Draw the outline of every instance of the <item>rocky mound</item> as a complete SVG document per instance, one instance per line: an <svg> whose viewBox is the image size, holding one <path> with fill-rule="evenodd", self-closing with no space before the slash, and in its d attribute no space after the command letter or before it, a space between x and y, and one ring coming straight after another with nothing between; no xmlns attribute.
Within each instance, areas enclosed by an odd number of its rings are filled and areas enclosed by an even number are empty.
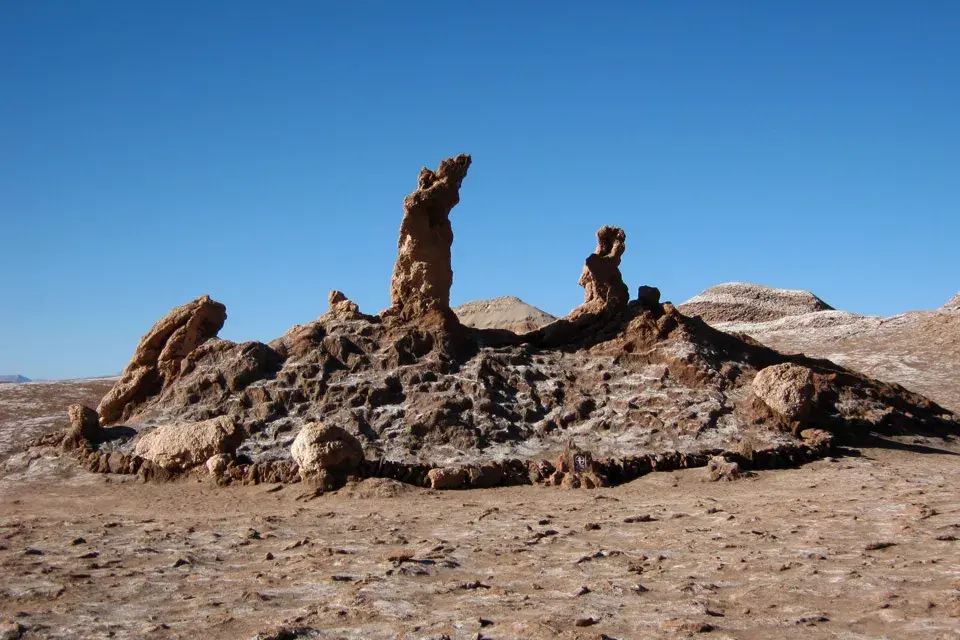
<svg viewBox="0 0 960 640"><path fill-rule="evenodd" d="M235 343L215 337L225 317L224 307L205 296L172 311L143 338L121 380L100 406L100 432L92 432L85 411L74 410L73 434L87 434L72 450L92 469L163 477L191 468L205 468L221 481L317 481L325 486L342 483L347 476L390 477L441 489L536 482L588 487L624 481L651 470L706 465L714 456L713 470L795 463L826 452L834 439L874 432L956 433L958 425L950 413L921 396L847 370L828 361L784 355L755 342L721 332L659 300L659 290L644 286L632 302L618 268L627 245L623 229L601 227L596 250L586 258L580 282L585 291L585 302L567 316L526 334L464 326L449 306L451 230L449 216L471 159L458 156L420 174L417 189L406 198L390 308L378 316L364 314L340 292L331 293L329 311L312 322L296 326L272 342Z"/></svg>
<svg viewBox="0 0 960 640"><path fill-rule="evenodd" d="M712 324L724 322L757 322L802 315L807 313L834 309L809 291L777 289L755 284L734 282L717 285L702 292L678 307L684 314L700 317L705 321Z"/></svg>
<svg viewBox="0 0 960 640"><path fill-rule="evenodd" d="M885 318L861 315L833 309L813 310L770 319L767 311L759 306L743 305L741 296L726 299L709 293L740 288L739 282L711 288L678 307L690 316L706 311L705 321L726 332L745 334L773 348L825 358L886 381L899 384L926 395L955 412L960 412L960 309L957 296L938 310L911 312ZM764 288L769 299L793 299L796 292ZM714 303L707 309L700 301L703 297L714 298ZM811 300L820 300L810 293Z"/></svg>
<svg viewBox="0 0 960 640"><path fill-rule="evenodd" d="M501 329L521 334L536 330L556 320L556 317L526 303L517 297L507 296L486 300L479 300L468 302L453 309L459 320L464 326L480 329Z"/></svg>
<svg viewBox="0 0 960 640"><path fill-rule="evenodd" d="M959 292L939 309L943 311L953 313L960 313L960 292Z"/></svg>

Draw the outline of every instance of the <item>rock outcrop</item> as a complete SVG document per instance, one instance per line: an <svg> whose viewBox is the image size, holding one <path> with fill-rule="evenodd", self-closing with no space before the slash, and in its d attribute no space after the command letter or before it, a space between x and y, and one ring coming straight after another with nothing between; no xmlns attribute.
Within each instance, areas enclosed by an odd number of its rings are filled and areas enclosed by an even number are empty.
<svg viewBox="0 0 960 640"><path fill-rule="evenodd" d="M319 478L326 480L337 476L344 478L357 470L364 459L363 447L356 438L340 427L314 422L304 424L291 446L292 459L299 465L301 478Z"/></svg>
<svg viewBox="0 0 960 640"><path fill-rule="evenodd" d="M434 311L450 313L449 299L453 276L451 265L451 251L453 232L449 217L451 211L459 202L459 189L471 163L469 154L442 160L436 172L424 167L419 174L417 189L404 199L404 215L401 223L397 258L391 282L391 313L404 320L414 319Z"/></svg>
<svg viewBox="0 0 960 640"><path fill-rule="evenodd" d="M619 269L621 258L626 248L626 234L620 227L604 226L597 231L597 246L593 254L587 257L579 282L585 291L584 302L570 316L588 313L599 313L603 311L623 311L629 302L629 292Z"/></svg>
<svg viewBox="0 0 960 640"><path fill-rule="evenodd" d="M341 292L337 290L331 290L328 297L329 313L337 314L342 316L355 318L360 316L359 306L355 303L351 301Z"/></svg>
<svg viewBox="0 0 960 640"><path fill-rule="evenodd" d="M136 406L149 398L158 394L175 379L179 376L181 361L190 353L204 342L216 336L226 320L226 307L205 295L172 310L159 321L141 339L130 362L125 369L121 378L97 407L102 425L113 424L129 418Z"/></svg>
<svg viewBox="0 0 960 640"><path fill-rule="evenodd" d="M96 443L100 438L102 430L99 423L99 417L95 410L83 405L76 404L68 407L68 416L69 426L61 445L64 450L68 450L84 446L85 443Z"/></svg>
<svg viewBox="0 0 960 640"><path fill-rule="evenodd" d="M755 377L752 384L753 394L765 404L791 424L803 424L809 417L813 408L816 390L814 372L807 367L789 363L785 363L763 368Z"/></svg>
<svg viewBox="0 0 960 640"><path fill-rule="evenodd" d="M599 230L597 252L587 259L581 282L586 292L584 304L567 317L525 334L463 327L449 307L451 230L449 216L470 161L466 155L421 172L419 189L407 198L390 309L379 316L362 315L343 295L332 294L330 312L292 329L275 341L237 344L214 337L223 319L223 306L203 298L173 312L148 334L106 407L139 434L84 455L88 469L133 469L147 477L161 477L159 460L178 468L200 464L221 453L210 465L218 482L319 481L323 489L350 477L385 477L434 488L477 488L532 482L587 487L623 482L651 471L707 465L712 456L733 450L754 469L787 466L826 454L833 442L867 433L957 434L960 426L953 415L925 398L820 359L779 353L749 338L722 332L660 300L654 287L640 290L640 299L631 302L618 267L625 248L625 232L612 226ZM153 446L167 430L175 443L193 433L155 425L203 421L220 416L237 426L239 446ZM131 451L153 456L142 465ZM944 324L957 318L951 314L938 314Z"/></svg>
<svg viewBox="0 0 960 640"><path fill-rule="evenodd" d="M232 454L243 440L244 434L243 430L236 427L232 419L224 416L200 422L181 424L169 424L161 426L140 437L134 449L135 454L170 471L183 471L205 463L212 457L218 454Z"/></svg>

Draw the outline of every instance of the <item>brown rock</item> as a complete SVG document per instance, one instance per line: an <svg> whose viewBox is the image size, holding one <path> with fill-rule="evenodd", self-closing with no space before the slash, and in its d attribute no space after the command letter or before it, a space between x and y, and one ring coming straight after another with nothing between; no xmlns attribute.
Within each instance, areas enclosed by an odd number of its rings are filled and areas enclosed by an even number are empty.
<svg viewBox="0 0 960 640"><path fill-rule="evenodd" d="M813 371L806 367L790 363L784 363L763 368L754 378L752 386L754 395L765 403L768 407L791 423L803 423L808 417L813 407L815 392L815 380Z"/></svg>
<svg viewBox="0 0 960 640"><path fill-rule="evenodd" d="M141 339L130 362L125 369L121 378L101 402L98 408L101 424L108 425L128 419L140 404L159 392L180 374L180 362L194 349L207 340L216 336L226 319L225 306L205 295L187 304L174 308L151 328Z"/></svg>
<svg viewBox="0 0 960 640"><path fill-rule="evenodd" d="M68 412L69 427L61 445L64 450L74 449L85 443L93 443L98 441L101 433L101 429L97 412L90 408L83 405L76 404L69 407Z"/></svg>
<svg viewBox="0 0 960 640"><path fill-rule="evenodd" d="M437 490L462 488L467 479L467 472L461 468L434 468L428 472L427 477L430 483L430 487Z"/></svg>
<svg viewBox="0 0 960 640"><path fill-rule="evenodd" d="M597 246L594 253L587 257L579 282L585 290L584 303L570 315L585 313L597 313L606 309L620 310L626 307L629 301L628 289L622 278L619 268L621 257L625 250L625 232L620 227L604 226L597 231Z"/></svg>
<svg viewBox="0 0 960 640"><path fill-rule="evenodd" d="M733 480L753 475L751 472L744 471L737 462L729 460L724 455L718 455L709 460L707 466L708 479L715 482L722 480Z"/></svg>
<svg viewBox="0 0 960 640"><path fill-rule="evenodd" d="M356 470L365 459L361 443L347 431L339 427L313 422L304 425L296 437L291 447L291 454L294 460L299 465L301 477L319 474L348 475Z"/></svg>
<svg viewBox="0 0 960 640"><path fill-rule="evenodd" d="M225 416L194 423L164 425L142 436L136 444L135 453L144 458L169 471L182 471L204 463L217 454L232 454L243 439L244 432L236 427L231 419Z"/></svg>
<svg viewBox="0 0 960 640"><path fill-rule="evenodd" d="M451 265L451 249L453 233L449 218L450 212L459 201L459 189L471 162L469 154L441 161L436 172L423 167L418 178L418 188L404 199L404 216L401 224L397 258L391 282L391 312L406 320L418 317L435 310L449 312L449 297L453 276Z"/></svg>
<svg viewBox="0 0 960 640"><path fill-rule="evenodd" d="M657 287L641 285L638 290L638 300L643 308L650 309L657 307L660 302L661 292Z"/></svg>
<svg viewBox="0 0 960 640"><path fill-rule="evenodd" d="M347 317L360 317L359 305L351 301L341 292L337 290L331 290L328 297L329 309L329 313Z"/></svg>

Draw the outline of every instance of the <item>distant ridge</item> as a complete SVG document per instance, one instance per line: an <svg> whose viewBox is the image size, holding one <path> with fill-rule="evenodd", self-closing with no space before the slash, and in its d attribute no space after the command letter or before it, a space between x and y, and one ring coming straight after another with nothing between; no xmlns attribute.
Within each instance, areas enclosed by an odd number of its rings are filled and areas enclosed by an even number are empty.
<svg viewBox="0 0 960 640"><path fill-rule="evenodd" d="M832 307L809 291L780 289L750 283L732 282L718 285L705 290L678 307L685 315L698 316L709 323L746 321L751 322L769 321L786 317L797 316L812 312L834 310Z"/></svg>
<svg viewBox="0 0 960 640"><path fill-rule="evenodd" d="M959 292L939 309L943 311L956 312L960 312L960 292Z"/></svg>
<svg viewBox="0 0 960 640"><path fill-rule="evenodd" d="M535 330L556 320L556 317L526 303L517 297L505 296L492 299L471 301L452 309L464 325L481 329L505 329L520 334Z"/></svg>
<svg viewBox="0 0 960 640"><path fill-rule="evenodd" d="M0 375L0 383L21 383L30 382L31 380L23 376L19 375Z"/></svg>
<svg viewBox="0 0 960 640"><path fill-rule="evenodd" d="M699 316L714 327L727 332L742 333L778 350L825 358L883 380L896 383L923 394L960 415L960 330L960 292L938 309L907 312L884 318L864 315L834 309L813 294L805 291L785 290L744 283L726 283L709 288L677 307L686 315Z"/></svg>

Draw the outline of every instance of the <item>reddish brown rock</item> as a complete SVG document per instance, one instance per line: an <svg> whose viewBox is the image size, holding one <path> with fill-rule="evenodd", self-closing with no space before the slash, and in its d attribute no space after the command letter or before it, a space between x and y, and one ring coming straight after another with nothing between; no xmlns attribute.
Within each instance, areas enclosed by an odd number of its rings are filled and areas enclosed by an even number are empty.
<svg viewBox="0 0 960 640"><path fill-rule="evenodd" d="M453 276L451 265L451 248L454 233L448 216L459 200L459 190L471 162L470 155L460 155L441 162L436 172L423 167L418 178L418 188L404 199L404 216L401 224L397 258L391 282L391 313L407 320L426 315L432 311L450 312L449 297Z"/></svg>
<svg viewBox="0 0 960 640"><path fill-rule="evenodd" d="M618 227L604 226L597 231L597 246L594 253L587 257L579 282L585 290L584 303L574 311L573 316L585 313L597 313L607 309L620 310L626 307L629 301L629 291L622 278L619 268L621 257L626 248L624 230Z"/></svg>
<svg viewBox="0 0 960 640"><path fill-rule="evenodd" d="M106 425L114 424L130 417L138 404L160 393L164 387L179 376L181 361L198 346L217 335L226 320L226 307L205 295L172 310L159 321L141 339L130 362L125 369L121 378L101 402L98 408L101 424Z"/></svg>
<svg viewBox="0 0 960 640"><path fill-rule="evenodd" d="M461 488L465 483L468 476L466 471L461 468L434 468L429 471L427 475L431 488L440 490Z"/></svg>

